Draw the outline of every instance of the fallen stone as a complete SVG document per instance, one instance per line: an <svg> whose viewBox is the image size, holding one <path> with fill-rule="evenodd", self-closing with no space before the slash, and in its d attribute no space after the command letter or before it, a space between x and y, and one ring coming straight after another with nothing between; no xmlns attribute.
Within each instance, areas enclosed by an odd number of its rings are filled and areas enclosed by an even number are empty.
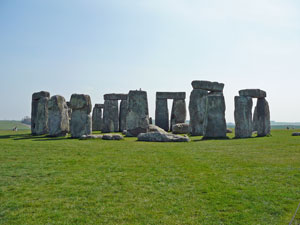
<svg viewBox="0 0 300 225"><path fill-rule="evenodd" d="M69 124L68 107L64 97L57 95L53 96L52 96L48 102L48 118L49 136L57 137L62 136L66 136L67 133L69 133Z"/></svg>
<svg viewBox="0 0 300 225"><path fill-rule="evenodd" d="M291 134L293 135L291 136L300 136L300 132L295 132Z"/></svg>
<svg viewBox="0 0 300 225"><path fill-rule="evenodd" d="M142 133L138 135L138 141L156 142L187 142L191 140L186 136L182 136L173 134L157 132L151 132L147 133Z"/></svg>
<svg viewBox="0 0 300 225"><path fill-rule="evenodd" d="M173 125L180 123L185 123L186 117L186 104L185 100L179 99L174 99L173 102L171 114L171 119L170 123L171 123L170 128L171 132L172 130Z"/></svg>
<svg viewBox="0 0 300 225"><path fill-rule="evenodd" d="M118 134L107 134L103 135L102 139L105 140L123 140L124 138L122 135Z"/></svg>
<svg viewBox="0 0 300 225"><path fill-rule="evenodd" d="M184 92L156 92L156 99L180 99L184 100L186 97L186 93Z"/></svg>
<svg viewBox="0 0 300 225"><path fill-rule="evenodd" d="M49 132L48 123L48 103L50 95L50 93L49 92L41 91L42 92L33 93L32 98L31 120L31 129L32 135L43 135L48 133Z"/></svg>
<svg viewBox="0 0 300 225"><path fill-rule="evenodd" d="M189 124L183 123L179 123L174 125L173 125L172 129L172 133L175 134L185 134L189 133Z"/></svg>
<svg viewBox="0 0 300 225"><path fill-rule="evenodd" d="M127 100L127 94L119 94L113 93L111 94L105 94L104 96L104 100Z"/></svg>
<svg viewBox="0 0 300 225"><path fill-rule="evenodd" d="M102 139L103 135L83 135L78 139L82 140L95 139Z"/></svg>
<svg viewBox="0 0 300 225"><path fill-rule="evenodd" d="M168 104L167 99L160 99L156 98L156 102L155 117L155 125L156 125L162 128L166 131L170 130L169 129L169 119Z"/></svg>
<svg viewBox="0 0 300 225"><path fill-rule="evenodd" d="M267 96L265 91L258 89L243 89L245 90L240 90L239 93L240 96L245 96L255 98L265 98Z"/></svg>
<svg viewBox="0 0 300 225"><path fill-rule="evenodd" d="M192 87L195 89L200 89L210 91L219 92L223 92L224 86L224 84L222 83L206 81L200 80L202 81L196 80L194 81L192 81Z"/></svg>
<svg viewBox="0 0 300 225"><path fill-rule="evenodd" d="M190 121L189 126L189 133L193 136L203 136L204 132L204 126L206 119L206 115L207 95L207 91L200 89L194 89L191 93L190 97L189 106Z"/></svg>
<svg viewBox="0 0 300 225"><path fill-rule="evenodd" d="M141 133L147 133L149 129L149 114L148 107L147 92L145 91L130 91L128 95L128 112L126 117L127 135L128 136L132 136L136 137L137 136Z"/></svg>
<svg viewBox="0 0 300 225"><path fill-rule="evenodd" d="M252 107L253 103L251 97L243 96L235 96L235 109L234 113L235 123L235 137L238 138L251 138L253 129L252 124Z"/></svg>
<svg viewBox="0 0 300 225"><path fill-rule="evenodd" d="M150 123L149 128L149 132L154 132L167 133L165 130L155 125L151 125Z"/></svg>
<svg viewBox="0 0 300 225"><path fill-rule="evenodd" d="M232 133L234 132L230 129L228 129L227 128L226 133Z"/></svg>

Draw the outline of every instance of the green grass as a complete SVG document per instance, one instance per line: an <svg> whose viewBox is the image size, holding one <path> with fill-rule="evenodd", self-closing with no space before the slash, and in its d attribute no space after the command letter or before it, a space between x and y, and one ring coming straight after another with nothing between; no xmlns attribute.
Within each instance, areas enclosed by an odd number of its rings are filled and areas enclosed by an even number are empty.
<svg viewBox="0 0 300 225"><path fill-rule="evenodd" d="M31 137L28 132L9 132L0 131L0 224L288 224L292 217L300 200L300 137L291 137L293 131L275 130L272 137L259 138L201 141L196 136L191 143L153 143L137 142L135 138L127 138L123 141L88 140L83 141L63 138ZM300 211L295 220L300 224Z"/></svg>
<svg viewBox="0 0 300 225"><path fill-rule="evenodd" d="M4 120L0 120L0 130L11 130L15 127L17 126L18 130L29 130L30 128L30 126L24 124L19 121L14 121Z"/></svg>

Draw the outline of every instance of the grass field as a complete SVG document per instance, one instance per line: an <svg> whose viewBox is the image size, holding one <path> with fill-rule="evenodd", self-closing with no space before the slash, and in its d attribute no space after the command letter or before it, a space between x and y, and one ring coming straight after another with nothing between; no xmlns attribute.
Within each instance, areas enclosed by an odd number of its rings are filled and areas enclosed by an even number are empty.
<svg viewBox="0 0 300 225"><path fill-rule="evenodd" d="M11 130L15 127L19 128L17 129L20 130L29 130L30 128L30 126L24 124L19 121L5 120L0 120L0 130Z"/></svg>
<svg viewBox="0 0 300 225"><path fill-rule="evenodd" d="M137 142L135 138L127 138L123 141L88 140L83 141L64 138L31 137L27 131L20 132L0 131L0 224L288 224L292 217L300 200L300 137L291 137L293 131L275 130L272 137L261 138L201 141L199 137L192 138L191 143L151 143ZM299 211L293 224L300 224L300 213Z"/></svg>

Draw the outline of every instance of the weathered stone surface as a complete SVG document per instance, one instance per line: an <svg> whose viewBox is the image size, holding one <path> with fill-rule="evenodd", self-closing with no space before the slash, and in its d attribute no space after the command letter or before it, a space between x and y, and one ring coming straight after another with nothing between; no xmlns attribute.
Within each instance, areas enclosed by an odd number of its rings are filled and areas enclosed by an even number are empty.
<svg viewBox="0 0 300 225"><path fill-rule="evenodd" d="M258 89L243 89L245 90L240 90L239 93L240 96L245 96L255 98L265 98L267 96L265 91Z"/></svg>
<svg viewBox="0 0 300 225"><path fill-rule="evenodd" d="M125 94L120 94L112 93L110 94L105 94L104 96L104 100L127 100L127 96L129 95Z"/></svg>
<svg viewBox="0 0 300 225"><path fill-rule="evenodd" d="M107 134L103 135L102 139L105 140L123 140L124 138L122 135L118 134Z"/></svg>
<svg viewBox="0 0 300 225"><path fill-rule="evenodd" d="M106 133L115 132L119 132L119 117L118 100L105 100L104 104L103 119L103 123L102 132Z"/></svg>
<svg viewBox="0 0 300 225"><path fill-rule="evenodd" d="M184 92L156 92L156 99L180 99L184 100L186 97L186 93Z"/></svg>
<svg viewBox="0 0 300 225"><path fill-rule="evenodd" d="M168 104L167 99L158 99L157 97L156 101L155 118L155 125L156 125L160 127L166 131L170 130L169 129L169 119Z"/></svg>
<svg viewBox="0 0 300 225"><path fill-rule="evenodd" d="M300 132L295 132L291 134L293 135L291 136L300 136Z"/></svg>
<svg viewBox="0 0 300 225"><path fill-rule="evenodd" d="M40 135L47 134L49 130L48 127L48 103L50 95L50 93L49 92L41 91L42 92L33 93L32 97L32 101L31 122L31 129L32 135Z"/></svg>
<svg viewBox="0 0 300 225"><path fill-rule="evenodd" d="M269 105L266 99L264 98L259 98L257 101L256 109L257 111L257 136L261 137L266 136L270 134L271 127L270 122L270 116Z"/></svg>
<svg viewBox="0 0 300 225"><path fill-rule="evenodd" d="M155 125L151 125L150 123L149 128L149 132L154 132L167 133L165 130Z"/></svg>
<svg viewBox="0 0 300 225"><path fill-rule="evenodd" d="M172 130L173 125L180 123L185 123L186 117L186 104L185 100L175 99L173 102L171 114L171 124L170 128L171 132Z"/></svg>
<svg viewBox="0 0 300 225"><path fill-rule="evenodd" d="M122 130L127 130L126 123L126 118L128 110L128 101L126 100L122 100L120 104L119 121L119 127L120 127L119 131L122 132L124 131Z"/></svg>
<svg viewBox="0 0 300 225"><path fill-rule="evenodd" d="M194 80L196 81L192 81L192 87L195 89L200 89L210 91L218 92L222 92L224 88L224 84L222 83L214 82L199 80Z"/></svg>
<svg viewBox="0 0 300 225"><path fill-rule="evenodd" d="M147 92L145 91L130 91L128 95L128 112L126 117L127 135L128 136L138 136L138 134L148 132L149 128L149 114L148 107Z"/></svg>
<svg viewBox="0 0 300 225"><path fill-rule="evenodd" d="M227 128L226 133L233 133L233 131L232 130Z"/></svg>
<svg viewBox="0 0 300 225"><path fill-rule="evenodd" d="M253 122L252 127L253 125L253 131L257 131L258 127L258 120L257 113L257 109L256 105L254 110L253 117Z"/></svg>
<svg viewBox="0 0 300 225"><path fill-rule="evenodd" d="M225 113L225 109L226 109L224 96L216 95L212 94L208 94L207 98L206 113L206 118L207 118L204 125L204 139L226 138L227 138L226 133L227 128L226 126Z"/></svg>
<svg viewBox="0 0 300 225"><path fill-rule="evenodd" d="M173 125L172 129L172 133L175 134L185 134L189 133L189 124L183 123L179 123L174 125Z"/></svg>
<svg viewBox="0 0 300 225"><path fill-rule="evenodd" d="M103 135L83 135L78 139L82 140L95 139L102 139Z"/></svg>
<svg viewBox="0 0 300 225"><path fill-rule="evenodd" d="M92 130L95 131L100 131L102 130L103 120L103 116L101 104L95 104L94 109L93 107L92 120Z"/></svg>
<svg viewBox="0 0 300 225"><path fill-rule="evenodd" d="M72 115L70 123L70 130L72 138L79 138L83 135L90 135L92 131L92 119L90 115L91 109L92 108L90 96L89 95L77 94L73 94L70 101L72 110Z"/></svg>
<svg viewBox="0 0 300 225"><path fill-rule="evenodd" d="M243 96L235 96L235 109L234 113L235 123L235 137L238 138L248 138L252 136L253 127L252 126L252 107L253 103L251 97Z"/></svg>
<svg viewBox="0 0 300 225"><path fill-rule="evenodd" d="M207 95L207 91L200 89L194 89L191 93L190 97L189 106L190 119L189 128L189 133L193 136L203 136L204 132L204 126L206 118L206 111Z"/></svg>
<svg viewBox="0 0 300 225"><path fill-rule="evenodd" d="M142 133L138 135L138 141L156 142L187 142L191 140L189 138L185 136L185 137L179 135L171 134L164 132L166 133L156 132L151 132L147 133Z"/></svg>
<svg viewBox="0 0 300 225"><path fill-rule="evenodd" d="M151 116L149 119L149 124L153 124L153 121Z"/></svg>
<svg viewBox="0 0 300 225"><path fill-rule="evenodd" d="M69 123L68 108L64 97L57 95L51 97L48 103L48 119L49 135L55 137L61 136L65 136L69 131Z"/></svg>
<svg viewBox="0 0 300 225"><path fill-rule="evenodd" d="M68 100L67 104L68 110L68 115L70 121L71 119L72 111L71 104Z"/></svg>

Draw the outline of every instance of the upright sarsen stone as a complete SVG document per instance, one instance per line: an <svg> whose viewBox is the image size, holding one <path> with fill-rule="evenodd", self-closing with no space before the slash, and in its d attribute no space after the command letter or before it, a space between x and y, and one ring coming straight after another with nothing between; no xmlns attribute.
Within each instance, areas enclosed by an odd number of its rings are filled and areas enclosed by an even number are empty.
<svg viewBox="0 0 300 225"><path fill-rule="evenodd" d="M181 99L174 99L173 102L171 114L171 120L170 131L172 131L172 129L173 125L181 123L185 123L186 117L186 104L185 100Z"/></svg>
<svg viewBox="0 0 300 225"><path fill-rule="evenodd" d="M49 135L55 137L61 136L65 136L69 131L69 124L68 107L64 97L57 95L51 97L48 103L48 119Z"/></svg>
<svg viewBox="0 0 300 225"><path fill-rule="evenodd" d="M125 100L121 100L120 106L119 119L119 129L120 127L119 131L122 132L125 130L127 130L126 122L126 118L128 110L128 103L127 99Z"/></svg>
<svg viewBox="0 0 300 225"><path fill-rule="evenodd" d="M203 136L204 132L204 126L206 118L207 91L200 89L194 89L191 93L190 97L189 106L190 119L189 128L189 133L193 136Z"/></svg>
<svg viewBox="0 0 300 225"><path fill-rule="evenodd" d="M130 91L128 95L128 110L126 118L127 130L127 136L132 136L136 137L137 136L141 133L147 133L149 130L149 114L148 107L147 92L145 91Z"/></svg>
<svg viewBox="0 0 300 225"><path fill-rule="evenodd" d="M226 111L225 100L223 95L220 91L219 93L209 93L207 97L206 114L206 118L207 116L204 126L204 139L224 138L228 137L226 135L226 128L225 109Z"/></svg>
<svg viewBox="0 0 300 225"><path fill-rule="evenodd" d="M252 129L253 131L252 122L252 107L253 103L251 97L241 96L235 96L235 109L234 113L235 123L235 137L238 138L248 138L252 136Z"/></svg>
<svg viewBox="0 0 300 225"><path fill-rule="evenodd" d="M103 123L102 132L106 133L115 132L119 132L119 115L118 100L105 100L104 103L103 119Z"/></svg>
<svg viewBox="0 0 300 225"><path fill-rule="evenodd" d="M103 104L95 104L94 109L93 107L92 120L92 130L95 131L101 131L102 129L103 120L102 115Z"/></svg>
<svg viewBox="0 0 300 225"><path fill-rule="evenodd" d="M257 101L257 107L256 105L257 115L257 136L261 137L266 136L270 134L271 127L270 122L270 114L269 105L266 99L264 98L259 98Z"/></svg>
<svg viewBox="0 0 300 225"><path fill-rule="evenodd" d="M48 103L50 95L50 93L49 92L41 91L42 92L37 92L32 95L32 100L31 121L31 129L32 135L40 135L47 134L49 130L48 127Z"/></svg>
<svg viewBox="0 0 300 225"><path fill-rule="evenodd" d="M258 127L258 120L257 111L257 107L256 105L254 110L253 117L253 131L257 131Z"/></svg>
<svg viewBox="0 0 300 225"><path fill-rule="evenodd" d="M155 117L155 125L167 131L169 130L169 119L168 104L167 99L162 99L156 98L156 102Z"/></svg>
<svg viewBox="0 0 300 225"><path fill-rule="evenodd" d="M79 138L83 135L87 135L91 134L92 130L92 119L90 114L92 109L91 100L89 95L77 94L73 94L71 97L70 103L72 110L72 114L70 128L71 136L74 138Z"/></svg>

